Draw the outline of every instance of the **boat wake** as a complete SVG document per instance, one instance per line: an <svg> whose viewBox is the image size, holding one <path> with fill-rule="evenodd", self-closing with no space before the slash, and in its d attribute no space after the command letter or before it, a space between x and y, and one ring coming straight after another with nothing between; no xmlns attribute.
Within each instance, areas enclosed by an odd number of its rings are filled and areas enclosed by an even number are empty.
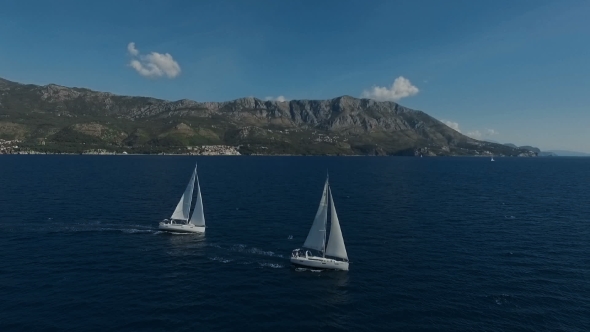
<svg viewBox="0 0 590 332"><path fill-rule="evenodd" d="M99 221L93 221L89 222L68 223L60 222L54 222L37 227L37 231L41 232L56 233L74 233L97 232L115 232L127 234L156 234L161 233L156 229L148 226L140 225L109 224L105 224Z"/></svg>
<svg viewBox="0 0 590 332"><path fill-rule="evenodd" d="M223 263L228 263L233 261L233 260L215 256L216 257L209 257L209 259L213 261L217 261Z"/></svg>
<svg viewBox="0 0 590 332"><path fill-rule="evenodd" d="M275 263L258 263L260 267L268 267L277 269L280 268L284 268L284 265Z"/></svg>
<svg viewBox="0 0 590 332"><path fill-rule="evenodd" d="M118 232L126 234L154 234L158 233L158 231L154 229L150 229L128 228L112 228L107 228L91 229L83 230L75 229L70 231L77 232L94 232L92 231L101 232Z"/></svg>
<svg viewBox="0 0 590 332"><path fill-rule="evenodd" d="M298 267L294 269L297 272L306 272L308 271L314 273L319 273L325 270L317 269L311 269L299 267Z"/></svg>
<svg viewBox="0 0 590 332"><path fill-rule="evenodd" d="M212 261L217 261L223 263L228 263L232 262L241 265L249 265L254 264L258 268L271 268L276 269L285 268L285 256L278 254L274 252L254 247L249 247L244 244L222 245L211 243L207 245L211 247L218 252L207 258ZM231 258L224 258L228 255L231 255ZM277 259L281 261L276 261Z"/></svg>
<svg viewBox="0 0 590 332"><path fill-rule="evenodd" d="M149 233L154 234L158 232L154 230L144 229L122 229L121 231L124 233L134 234L137 233Z"/></svg>
<svg viewBox="0 0 590 332"><path fill-rule="evenodd" d="M142 225L128 225L106 224L101 224L101 226L107 226L105 227L100 227L96 228L94 227L90 227L85 230L83 229L78 231L89 231L110 232L120 232L126 234L154 234L158 232L158 230L153 228Z"/></svg>
<svg viewBox="0 0 590 332"><path fill-rule="evenodd" d="M492 300L498 305L503 306L508 305L512 305L516 307L520 307L519 306L513 303L513 298L511 295L507 294L502 294L498 295L489 295L485 297L488 298Z"/></svg>
<svg viewBox="0 0 590 332"><path fill-rule="evenodd" d="M283 255L277 254L272 251L265 251L254 247L245 251L245 252L250 253L257 255L267 256L272 257L285 258Z"/></svg>
<svg viewBox="0 0 590 332"><path fill-rule="evenodd" d="M267 251L254 247L249 247L246 245L242 244L238 244L232 246L228 248L229 251L233 251L237 252L257 255L273 257L281 258L285 258L285 256L276 253L272 251ZM221 248L221 245L216 247Z"/></svg>

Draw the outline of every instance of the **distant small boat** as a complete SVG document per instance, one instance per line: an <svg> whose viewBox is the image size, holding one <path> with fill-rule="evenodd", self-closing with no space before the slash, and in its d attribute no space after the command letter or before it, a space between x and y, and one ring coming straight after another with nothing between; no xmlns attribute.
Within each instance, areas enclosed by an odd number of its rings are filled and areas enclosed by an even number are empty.
<svg viewBox="0 0 590 332"><path fill-rule="evenodd" d="M188 233L205 233L205 221L200 186L198 182L197 167L195 164L195 168L187 186L170 219L165 219L159 223L159 229L166 231ZM189 221L189 216L195 181L197 182L197 198L193 213Z"/></svg>
<svg viewBox="0 0 590 332"><path fill-rule="evenodd" d="M494 160L493 155L491 158L492 163Z"/></svg>
<svg viewBox="0 0 590 332"><path fill-rule="evenodd" d="M321 256L315 255L308 250L297 249L293 250L291 258L291 263L296 266L315 269L322 269L341 270L348 271L349 267L349 262L342 234L333 199L327 177L324 187L322 196L318 210L311 228L303 245L304 248L319 252ZM328 202L331 208L330 210L331 218L331 226L329 238L327 245L326 243ZM326 256L334 257L339 259L327 258Z"/></svg>

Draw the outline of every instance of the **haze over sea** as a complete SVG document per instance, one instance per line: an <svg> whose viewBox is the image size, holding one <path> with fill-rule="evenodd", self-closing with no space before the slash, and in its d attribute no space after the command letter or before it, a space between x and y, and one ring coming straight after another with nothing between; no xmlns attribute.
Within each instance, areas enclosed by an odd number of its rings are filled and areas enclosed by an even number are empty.
<svg viewBox="0 0 590 332"><path fill-rule="evenodd" d="M587 331L590 326L590 158L497 158L494 163L485 158L305 157L51 156L1 156L0 164L0 330L230 331L327 331L334 330L367 331L386 330L421 331ZM296 271L289 266L290 250L302 246L316 211L327 169L351 265L349 272ZM170 216L188 180L197 161L208 229L205 235L173 235L157 231L157 222Z"/></svg>

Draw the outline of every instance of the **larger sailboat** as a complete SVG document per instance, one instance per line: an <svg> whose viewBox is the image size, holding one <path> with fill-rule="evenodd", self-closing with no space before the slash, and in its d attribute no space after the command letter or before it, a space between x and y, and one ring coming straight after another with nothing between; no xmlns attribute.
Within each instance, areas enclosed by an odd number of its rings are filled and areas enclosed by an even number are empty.
<svg viewBox="0 0 590 332"><path fill-rule="evenodd" d="M203 209L202 199L197 172L197 167L195 164L195 168L187 186L170 219L165 219L159 223L159 229L172 232L193 233L205 233L205 221ZM190 208L192 201L195 179L197 183L197 197L193 212L189 219Z"/></svg>
<svg viewBox="0 0 590 332"><path fill-rule="evenodd" d="M315 269L327 269L348 271L349 267L349 263L347 254L330 187L328 177L325 183L321 200L314 221L303 246L307 250L297 249L293 250L290 261L293 265L298 266ZM326 246L327 221L328 205L330 205L331 223L329 239ZM315 255L314 251L320 255Z"/></svg>

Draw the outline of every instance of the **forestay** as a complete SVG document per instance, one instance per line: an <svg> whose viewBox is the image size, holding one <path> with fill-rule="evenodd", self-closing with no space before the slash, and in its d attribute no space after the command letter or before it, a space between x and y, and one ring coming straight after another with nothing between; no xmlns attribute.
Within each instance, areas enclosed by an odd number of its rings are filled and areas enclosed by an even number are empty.
<svg viewBox="0 0 590 332"><path fill-rule="evenodd" d="M327 220L327 208L328 202L327 198L328 186L328 180L326 180L321 200L314 221L303 246L304 247L310 249L317 250L323 252L325 248L326 222Z"/></svg>
<svg viewBox="0 0 590 332"><path fill-rule="evenodd" d="M170 219L177 220L185 220L185 221L189 219L190 209L194 187L194 183L197 170L196 165L193 173L189 182L180 200L177 205L175 210Z"/></svg>

